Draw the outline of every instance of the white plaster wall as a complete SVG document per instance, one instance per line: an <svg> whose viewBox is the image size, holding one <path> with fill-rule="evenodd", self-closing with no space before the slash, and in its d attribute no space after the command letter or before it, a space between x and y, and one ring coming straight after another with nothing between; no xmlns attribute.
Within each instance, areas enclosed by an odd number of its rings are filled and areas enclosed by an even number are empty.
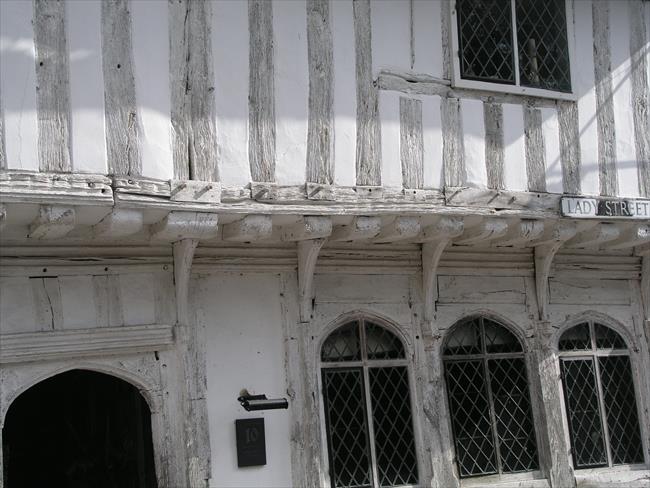
<svg viewBox="0 0 650 488"><path fill-rule="evenodd" d="M211 487L291 487L291 474L289 446L291 409L246 413L237 401L240 391L245 388L252 394L265 394L269 397L286 397L283 328L280 304L280 283L278 274L256 274L221 273L198 278L194 289L198 291L194 298L200 323L205 329L205 345L207 384L207 397L212 465ZM265 417L267 466L259 467L237 468L234 419Z"/></svg>
<svg viewBox="0 0 650 488"><path fill-rule="evenodd" d="M402 187L402 175L400 151L400 94L396 92L381 91L379 94L379 120L381 128L381 182L384 187Z"/></svg>
<svg viewBox="0 0 650 488"><path fill-rule="evenodd" d="M487 174L485 158L485 132L483 112L483 103L479 100L466 100L461 100L461 110L462 114L464 158L467 177L466 184L471 187L482 188L487 188Z"/></svg>
<svg viewBox="0 0 650 488"><path fill-rule="evenodd" d="M376 73L383 69L391 69L403 71L411 69L411 49L410 45L411 35L410 2L382 0L371 2L371 31L373 71Z"/></svg>

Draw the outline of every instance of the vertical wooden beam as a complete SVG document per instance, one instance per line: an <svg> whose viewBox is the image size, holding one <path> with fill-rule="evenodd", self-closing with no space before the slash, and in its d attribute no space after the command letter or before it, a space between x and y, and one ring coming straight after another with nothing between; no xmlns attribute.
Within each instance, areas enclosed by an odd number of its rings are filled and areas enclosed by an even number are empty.
<svg viewBox="0 0 650 488"><path fill-rule="evenodd" d="M4 109L1 82L0 84L0 170L7 169L7 163L5 135L5 124Z"/></svg>
<svg viewBox="0 0 650 488"><path fill-rule="evenodd" d="M451 17L451 9L450 0L441 0L441 17L440 15L441 23L441 36L442 54L443 78L447 80L451 80L451 57L452 55L450 47Z"/></svg>
<svg viewBox="0 0 650 488"><path fill-rule="evenodd" d="M39 167L42 172L68 172L72 170L70 143L70 98L69 69L65 14L65 2L57 0L34 0L34 30L36 54L37 102L38 124Z"/></svg>
<svg viewBox="0 0 650 488"><path fill-rule="evenodd" d="M214 80L212 56L211 29L212 3L204 0L183 0L170 3L170 72L172 95L172 109L174 179L193 179L205 181L219 181L216 151L216 137L214 91Z"/></svg>
<svg viewBox="0 0 650 488"><path fill-rule="evenodd" d="M334 175L333 164L333 146L334 142L333 125L333 108L334 98L333 75L333 42L330 21L330 5L329 0L307 0L307 27L308 49L309 79L309 110L306 173L306 181L325 184L332 184Z"/></svg>
<svg viewBox="0 0 650 488"><path fill-rule="evenodd" d="M646 198L650 197L650 95L648 73L648 57L650 53L648 33L644 21L644 9L642 0L633 0L630 4L630 19L631 23L630 44L632 93L633 105L633 113L635 140L639 186L639 195Z"/></svg>
<svg viewBox="0 0 650 488"><path fill-rule="evenodd" d="M424 149L422 119L422 103L420 100L400 97L400 156L402 168L402 173L403 187L410 189L419 189L423 188L424 171Z"/></svg>
<svg viewBox="0 0 650 488"><path fill-rule="evenodd" d="M371 20L371 9L370 0L354 0L353 7L355 42L356 76L357 110L356 172L358 186L381 186L380 134L380 129L378 113L378 90L373 83L372 63Z"/></svg>
<svg viewBox="0 0 650 488"><path fill-rule="evenodd" d="M249 24L250 38L249 61L249 160L252 180L256 182L275 182L275 104L274 81L273 30L273 21L272 2L263 0L249 0Z"/></svg>
<svg viewBox="0 0 650 488"><path fill-rule="evenodd" d="M142 172L140 146L140 126L137 109L135 89L131 32L131 16L129 10L129 0L116 0L102 3L102 60L105 89L106 142L109 174L137 176Z"/></svg>
<svg viewBox="0 0 650 488"><path fill-rule="evenodd" d="M463 185L466 179L466 172L464 158L462 127L461 119L460 103L458 98L441 98L441 115L443 130L443 160L445 185L449 187L458 187Z"/></svg>
<svg viewBox="0 0 650 488"><path fill-rule="evenodd" d="M483 106L484 110L485 144L485 158L488 186L488 188L495 189L505 189L504 170L504 143L503 120L503 108L501 103L485 102Z"/></svg>
<svg viewBox="0 0 650 488"><path fill-rule="evenodd" d="M558 104L558 119L560 134L560 149L563 180L563 189L564 193L576 195L581 193L580 159L580 137L578 113L577 103L568 101L560 101Z"/></svg>
<svg viewBox="0 0 650 488"><path fill-rule="evenodd" d="M524 120L525 142L528 190L536 192L546 192L546 174L545 149L542 128L542 124L541 109L529 106L524 106Z"/></svg>
<svg viewBox="0 0 650 488"><path fill-rule="evenodd" d="M301 322L310 322L313 307L313 303L314 295L313 284L316 262L320 251L327 238L320 238L318 239L302 240L297 244L298 258L298 292L300 316Z"/></svg>
<svg viewBox="0 0 650 488"><path fill-rule="evenodd" d="M616 141L614 117L613 95L609 33L609 14L610 6L608 0L594 1L592 5L593 23L593 36L594 42L593 49L595 78L596 86L598 142L599 180L600 195L618 195L618 183L616 165Z"/></svg>

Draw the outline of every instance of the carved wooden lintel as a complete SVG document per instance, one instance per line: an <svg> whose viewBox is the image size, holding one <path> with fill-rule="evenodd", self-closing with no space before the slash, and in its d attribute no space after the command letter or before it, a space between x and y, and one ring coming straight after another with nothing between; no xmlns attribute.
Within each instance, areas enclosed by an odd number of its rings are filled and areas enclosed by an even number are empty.
<svg viewBox="0 0 650 488"><path fill-rule="evenodd" d="M565 243L567 248L583 248L596 247L605 243L616 240L620 236L620 231L617 225L612 223L599 223L593 227L578 234Z"/></svg>
<svg viewBox="0 0 650 488"><path fill-rule="evenodd" d="M539 319L545 321L548 298L548 279L550 272L553 258L562 245L576 234L577 230L575 223L562 221L557 223L551 234L549 239L539 242L534 249L535 273L536 293Z"/></svg>
<svg viewBox="0 0 650 488"><path fill-rule="evenodd" d="M76 216L74 208L59 206L43 205L39 207L39 213L35 220L30 225L28 238L37 239L57 239L65 236L74 228L76 221Z"/></svg>
<svg viewBox="0 0 650 488"><path fill-rule="evenodd" d="M143 212L136 209L116 208L97 224L93 226L93 236L97 238L102 237L119 238L135 234L142 230L144 224Z"/></svg>
<svg viewBox="0 0 650 488"><path fill-rule="evenodd" d="M509 226L509 229L503 237L497 239L492 242L492 246L504 246L523 247L530 242L533 241L541 236L544 230L544 222L539 220L522 220Z"/></svg>
<svg viewBox="0 0 650 488"><path fill-rule="evenodd" d="M420 219L417 217L396 217L392 222L383 228L379 234L374 240L375 243L392 243L412 239L419 235L421 231Z"/></svg>
<svg viewBox="0 0 650 488"><path fill-rule="evenodd" d="M222 234L224 240L234 242L250 242L265 239L271 236L272 232L272 220L271 216L265 215L246 215L243 219L223 225Z"/></svg>
<svg viewBox="0 0 650 488"><path fill-rule="evenodd" d="M188 302L189 298L189 282L191 274L191 268L195 250L198 244L198 239L183 239L173 243L174 274L177 318L177 324L187 325L189 318L189 306Z"/></svg>
<svg viewBox="0 0 650 488"><path fill-rule="evenodd" d="M320 216L305 216L301 221L285 228L282 232L282 240L287 241L299 241L317 239L328 237L332 232L332 223L330 217Z"/></svg>
<svg viewBox="0 0 650 488"><path fill-rule="evenodd" d="M307 322L310 320L312 311L312 301L314 297L313 284L315 268L319 252L327 239L322 238L320 239L305 240L298 242L297 250L298 254L298 283L300 318L301 322Z"/></svg>
<svg viewBox="0 0 650 488"><path fill-rule="evenodd" d="M182 239L206 239L216 237L218 230L218 215L213 213L172 211L163 219L152 226L151 229L152 238L154 239L172 242L178 241Z"/></svg>
<svg viewBox="0 0 650 488"><path fill-rule="evenodd" d="M479 223L479 224L468 229L458 238L454 239L454 243L460 245L470 245L487 242L503 236L508 232L508 224L506 220L502 219L485 219Z"/></svg>
<svg viewBox="0 0 650 488"><path fill-rule="evenodd" d="M331 241L344 241L348 242L357 240L370 239L378 235L381 230L381 219L378 217L371 217L360 216L354 217L353 221L348 225L337 226L334 230L330 238Z"/></svg>

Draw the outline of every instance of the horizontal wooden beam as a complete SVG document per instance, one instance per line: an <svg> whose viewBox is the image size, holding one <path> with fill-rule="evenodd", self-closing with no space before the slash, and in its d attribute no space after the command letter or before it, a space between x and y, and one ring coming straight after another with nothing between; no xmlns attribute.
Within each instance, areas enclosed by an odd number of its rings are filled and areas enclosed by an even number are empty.
<svg viewBox="0 0 650 488"><path fill-rule="evenodd" d="M29 238L38 239L55 239L64 237L74 228L76 221L76 216L75 209L71 207L40 205L38 215L29 228Z"/></svg>
<svg viewBox="0 0 650 488"><path fill-rule="evenodd" d="M381 219L378 217L370 217L361 216L357 217L354 217L351 223L347 225L336 226L329 240L332 241L344 241L348 242L357 240L370 239L376 237L381 230Z"/></svg>
<svg viewBox="0 0 650 488"><path fill-rule="evenodd" d="M393 221L383 228L379 234L374 240L375 243L389 243L413 239L419 235L421 231L420 219L417 217L396 217Z"/></svg>
<svg viewBox="0 0 650 488"><path fill-rule="evenodd" d="M285 241L298 241L328 237L332 232L332 222L329 217L319 216L305 216L302 220L283 229L281 237Z"/></svg>
<svg viewBox="0 0 650 488"><path fill-rule="evenodd" d="M227 241L236 242L250 242L265 239L270 237L272 233L272 220L271 216L265 215L246 215L243 219L223 225L222 232L222 238Z"/></svg>

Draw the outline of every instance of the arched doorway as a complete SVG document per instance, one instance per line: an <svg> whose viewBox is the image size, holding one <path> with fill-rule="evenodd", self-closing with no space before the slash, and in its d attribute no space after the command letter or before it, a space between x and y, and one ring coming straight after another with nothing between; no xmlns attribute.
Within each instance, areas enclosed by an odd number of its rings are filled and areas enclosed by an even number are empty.
<svg viewBox="0 0 650 488"><path fill-rule="evenodd" d="M146 401L133 385L110 375L86 370L72 370L42 381L21 394L11 405L6 415L2 434L4 479L6 488L40 488L44 487L89 488L157 488L153 456L150 411Z"/></svg>

